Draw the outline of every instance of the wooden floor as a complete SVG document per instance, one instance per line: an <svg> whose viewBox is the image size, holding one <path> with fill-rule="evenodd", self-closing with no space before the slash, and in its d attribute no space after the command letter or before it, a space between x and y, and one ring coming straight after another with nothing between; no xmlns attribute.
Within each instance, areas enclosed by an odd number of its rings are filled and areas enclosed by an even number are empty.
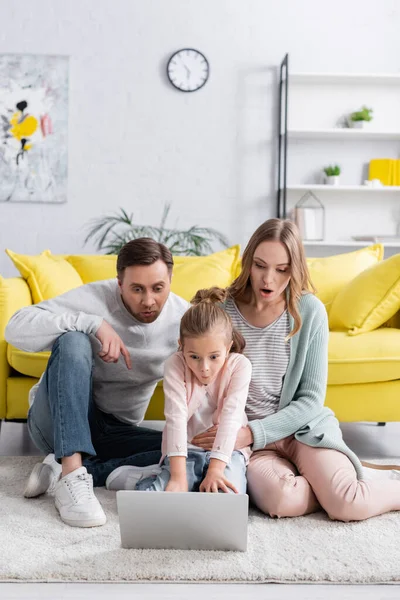
<svg viewBox="0 0 400 600"><path fill-rule="evenodd" d="M351 600L355 599L372 600L400 600L400 586L394 585L378 586L374 585L366 586L266 584L183 584L160 583L144 584L90 584L70 583L48 584L34 583L30 584L16 583L9 584L0 583L0 600L18 599L37 600L57 599L96 600L114 599L169 600L210 600L246 598L253 600ZM364 423L350 424L342 424L343 435L346 442L361 459L382 458L400 458L400 423L391 423L382 428L372 423ZM31 441L25 424L15 423L3 423L0 433L0 456L41 455Z"/></svg>

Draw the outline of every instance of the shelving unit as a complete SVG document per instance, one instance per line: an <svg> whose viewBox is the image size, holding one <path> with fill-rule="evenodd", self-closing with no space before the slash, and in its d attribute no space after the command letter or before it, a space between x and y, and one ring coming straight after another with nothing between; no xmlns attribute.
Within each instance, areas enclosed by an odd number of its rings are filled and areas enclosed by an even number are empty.
<svg viewBox="0 0 400 600"><path fill-rule="evenodd" d="M365 179L368 162L373 158L384 157L400 158L400 118L397 107L400 100L400 74L380 73L321 73L305 72L289 73L289 55L286 54L280 66L278 143L278 182L276 214L280 218L286 218L294 201L308 191L313 192L324 198L326 218L331 227L327 234L328 240L319 242L304 242L309 246L362 247L374 242L359 242L349 239L333 239L373 233L396 237L396 222L400 222L400 204L397 197L400 192L400 186L369 187L360 183ZM374 107L374 119L366 129L346 128L343 124L343 117L364 104ZM339 164L341 156L348 167L342 185L330 186L318 181L322 172L322 165ZM341 222L346 225L346 231L340 232L331 224ZM292 151L297 158L296 162L291 162L290 175L288 169L288 160ZM389 247L400 247L400 242L384 243ZM339 217L343 205L343 222ZM353 182L349 176L349 172L354 174Z"/></svg>
<svg viewBox="0 0 400 600"><path fill-rule="evenodd" d="M331 128L333 129L319 130L288 130L287 134L290 139L345 139L352 140L350 139L391 140L400 140L400 132L372 130L374 129L367 130L344 128Z"/></svg>
<svg viewBox="0 0 400 600"><path fill-rule="evenodd" d="M329 193L346 192L361 192L385 194L400 193L400 186L371 187L364 185L339 185L309 184L299 184L297 185L288 185L286 189L289 191L320 191Z"/></svg>
<svg viewBox="0 0 400 600"><path fill-rule="evenodd" d="M291 81L294 83L319 83L368 84L372 83L394 85L400 85L400 74L381 73L372 73L368 74L362 73L329 73L300 72L291 74Z"/></svg>
<svg viewBox="0 0 400 600"><path fill-rule="evenodd" d="M331 241L327 240L325 241L304 241L304 246L312 246L343 247L363 247L372 245L378 242L372 240L368 241L357 241L353 240ZM400 242L385 242L384 244L389 248L400 248Z"/></svg>

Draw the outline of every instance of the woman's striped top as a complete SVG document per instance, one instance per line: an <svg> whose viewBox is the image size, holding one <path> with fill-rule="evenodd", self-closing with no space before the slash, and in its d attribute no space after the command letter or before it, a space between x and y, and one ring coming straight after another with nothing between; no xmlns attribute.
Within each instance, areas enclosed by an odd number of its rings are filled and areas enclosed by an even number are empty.
<svg viewBox="0 0 400 600"><path fill-rule="evenodd" d="M257 327L250 324L243 316L232 298L228 298L225 303L225 309L231 318L234 326L243 336L247 342L243 354L252 362L252 375L246 407L246 411L249 421L256 419L262 419L278 410L283 382L288 366L290 353L290 344L284 340L290 331L289 313L286 309L276 320L266 327Z"/></svg>

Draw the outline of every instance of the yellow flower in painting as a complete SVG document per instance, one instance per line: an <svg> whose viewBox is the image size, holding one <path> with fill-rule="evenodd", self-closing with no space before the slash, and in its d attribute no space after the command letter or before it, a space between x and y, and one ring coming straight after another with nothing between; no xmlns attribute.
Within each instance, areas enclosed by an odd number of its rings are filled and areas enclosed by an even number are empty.
<svg viewBox="0 0 400 600"><path fill-rule="evenodd" d="M37 130L38 126L38 121L35 117L31 115L21 118L22 114L20 110L19 112L14 113L10 120L12 126L10 132L16 139L21 140L22 138L26 138L30 136Z"/></svg>

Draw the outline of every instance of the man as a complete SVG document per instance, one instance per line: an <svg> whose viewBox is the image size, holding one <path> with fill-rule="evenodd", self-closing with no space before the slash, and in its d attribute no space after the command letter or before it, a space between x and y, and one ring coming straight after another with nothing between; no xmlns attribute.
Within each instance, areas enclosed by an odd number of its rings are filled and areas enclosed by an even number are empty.
<svg viewBox="0 0 400 600"><path fill-rule="evenodd" d="M47 454L55 453L34 467L24 492L25 497L33 497L45 492L54 481L55 504L62 520L71 526L86 527L102 525L106 520L105 514L93 491L93 475L95 485L103 485L108 473L124 462L121 458L147 452L146 465L155 463L160 458L161 432L139 427L157 383L162 378L164 361L177 349L180 320L189 303L169 291L174 260L168 248L149 238L141 238L129 242L121 249L117 261L117 279L87 284L47 301L20 310L10 319L5 332L7 341L22 350L35 352L52 349L48 365L38 384L31 390L27 429L38 448Z"/></svg>

